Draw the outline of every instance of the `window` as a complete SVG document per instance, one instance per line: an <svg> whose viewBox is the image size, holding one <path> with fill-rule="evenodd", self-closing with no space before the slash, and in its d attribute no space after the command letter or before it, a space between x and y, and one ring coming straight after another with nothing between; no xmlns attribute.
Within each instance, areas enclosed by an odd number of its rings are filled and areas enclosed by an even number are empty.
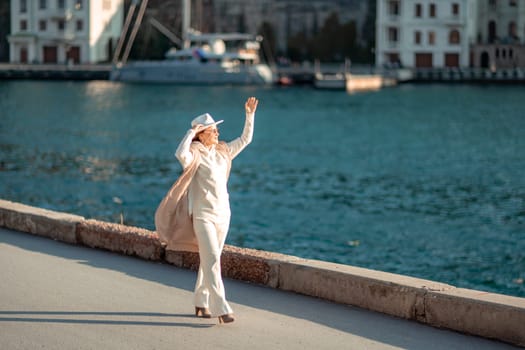
<svg viewBox="0 0 525 350"><path fill-rule="evenodd" d="M398 40L398 29L395 27L389 27L388 30L388 38L389 42L397 42Z"/></svg>
<svg viewBox="0 0 525 350"><path fill-rule="evenodd" d="M435 32L431 31L429 32L428 33L428 44L430 45L434 45L435 43Z"/></svg>
<svg viewBox="0 0 525 350"><path fill-rule="evenodd" d="M39 0L39 9L46 9L47 7L47 1L45 0Z"/></svg>
<svg viewBox="0 0 525 350"><path fill-rule="evenodd" d="M499 58L500 54L500 52L498 48L496 48L495 53L496 58Z"/></svg>
<svg viewBox="0 0 525 350"><path fill-rule="evenodd" d="M421 32L419 31L415 31L414 34L414 43L418 45L421 44Z"/></svg>
<svg viewBox="0 0 525 350"><path fill-rule="evenodd" d="M27 29L27 20L20 20L20 31L26 31Z"/></svg>
<svg viewBox="0 0 525 350"><path fill-rule="evenodd" d="M512 38L517 38L517 36L516 23L513 21L511 21L508 26L508 36Z"/></svg>
<svg viewBox="0 0 525 350"><path fill-rule="evenodd" d="M460 42L460 34L458 30L451 30L449 34L449 44L459 44Z"/></svg>
<svg viewBox="0 0 525 350"><path fill-rule="evenodd" d="M496 8L497 6L497 0L489 0L489 6L492 8Z"/></svg>
<svg viewBox="0 0 525 350"><path fill-rule="evenodd" d="M496 36L497 29L496 24L496 22L492 20L488 24L488 39L491 44L495 42L497 37Z"/></svg>
<svg viewBox="0 0 525 350"><path fill-rule="evenodd" d="M83 0L75 0L75 9L77 10L81 10L83 7Z"/></svg>
<svg viewBox="0 0 525 350"><path fill-rule="evenodd" d="M77 20L76 23L76 30L78 31L82 31L83 29L83 21L81 20Z"/></svg>
<svg viewBox="0 0 525 350"><path fill-rule="evenodd" d="M26 13L27 11L27 0L20 0L20 13Z"/></svg>
<svg viewBox="0 0 525 350"><path fill-rule="evenodd" d="M65 7L65 0L57 0L57 8L60 9L64 9Z"/></svg>
<svg viewBox="0 0 525 350"><path fill-rule="evenodd" d="M39 23L39 30L42 31L46 31L47 29L47 22L44 20L40 20Z"/></svg>
<svg viewBox="0 0 525 350"><path fill-rule="evenodd" d="M457 3L453 3L452 6L452 15L454 16L458 16L459 14L459 4Z"/></svg>
<svg viewBox="0 0 525 350"><path fill-rule="evenodd" d="M509 58L512 58L513 56L513 49L511 48L509 48Z"/></svg>
<svg viewBox="0 0 525 350"><path fill-rule="evenodd" d="M514 7L518 6L517 5L517 1L515 0L509 0L509 6Z"/></svg>
<svg viewBox="0 0 525 350"><path fill-rule="evenodd" d="M429 16L432 18L436 17L436 5L432 3L432 4L429 5Z"/></svg>
<svg viewBox="0 0 525 350"><path fill-rule="evenodd" d="M415 17L419 18L422 17L422 5L420 4L416 4L415 7Z"/></svg>
<svg viewBox="0 0 525 350"><path fill-rule="evenodd" d="M388 14L391 15L399 15L399 1L395 0L390 0L388 3Z"/></svg>
<svg viewBox="0 0 525 350"><path fill-rule="evenodd" d="M61 19L57 21L57 27L59 31L63 31L65 28L65 21Z"/></svg>

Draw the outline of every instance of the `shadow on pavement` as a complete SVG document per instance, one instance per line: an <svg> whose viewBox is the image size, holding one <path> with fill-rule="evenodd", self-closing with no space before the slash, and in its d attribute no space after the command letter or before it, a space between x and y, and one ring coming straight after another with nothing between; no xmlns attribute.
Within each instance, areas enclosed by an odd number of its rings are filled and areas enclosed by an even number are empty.
<svg viewBox="0 0 525 350"><path fill-rule="evenodd" d="M414 322L395 318L382 314L301 295L233 280L224 279L228 300L235 303L317 323L334 329L405 349L456 349L460 348L493 349L512 349L510 345L475 337L470 337L450 331L438 329ZM46 238L5 230L0 232L0 243L6 243L20 248L75 260L93 267L116 270L141 279L152 281L175 288L192 291L195 283L196 272L177 268L167 264L147 261L100 250L58 242ZM8 311L0 313L0 321L47 322L84 323L167 326L204 327L210 326L189 323L104 320L54 319L2 317L20 315L29 316L46 315L46 313ZM75 313L63 312L67 316L84 315L134 316L159 317L187 317L188 315L153 313ZM61 315L61 312L51 312L47 315ZM189 298L188 305L193 301Z"/></svg>

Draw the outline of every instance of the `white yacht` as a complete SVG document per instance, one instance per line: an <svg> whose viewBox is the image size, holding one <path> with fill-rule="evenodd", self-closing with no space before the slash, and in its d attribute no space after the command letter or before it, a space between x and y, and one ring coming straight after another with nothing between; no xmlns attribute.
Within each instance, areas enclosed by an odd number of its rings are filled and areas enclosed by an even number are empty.
<svg viewBox="0 0 525 350"><path fill-rule="evenodd" d="M193 34L189 36L191 46L179 50L172 48L165 54L165 60L157 61L139 61L131 62L121 65L117 64L111 72L110 79L115 81L202 84L270 84L274 82L273 73L269 66L260 62L259 54L260 38L254 38L246 34L231 33L227 34Z"/></svg>
<svg viewBox="0 0 525 350"><path fill-rule="evenodd" d="M192 30L189 26L189 0L184 0L183 5L183 16L182 40L178 40L181 49L171 48L165 55L165 59L157 61L141 61L127 62L126 58L120 61L114 59L114 67L110 75L112 81L192 84L237 84L250 85L271 84L275 82L274 74L269 66L261 62L259 53L262 37L239 33L217 33L205 34ZM172 33L164 33L168 35Z"/></svg>

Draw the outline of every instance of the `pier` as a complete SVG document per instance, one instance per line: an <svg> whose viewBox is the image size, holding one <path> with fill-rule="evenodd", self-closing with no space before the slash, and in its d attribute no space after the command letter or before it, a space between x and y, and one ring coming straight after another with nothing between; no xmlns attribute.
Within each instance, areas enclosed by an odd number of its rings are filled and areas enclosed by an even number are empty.
<svg viewBox="0 0 525 350"><path fill-rule="evenodd" d="M356 65L349 72L357 81L363 76L366 83L370 82L371 77L381 77L386 83L381 86L391 86L404 83L474 83L525 84L525 68L494 69L496 70L480 68L426 68L410 69L406 68L390 69L376 68L372 66ZM109 80L112 64L77 65L59 64L5 64L0 64L0 80ZM313 65L292 65L276 67L277 85L314 85L316 70ZM343 74L342 64L322 64L320 73L330 75Z"/></svg>
<svg viewBox="0 0 525 350"><path fill-rule="evenodd" d="M0 80L79 80L83 81L88 80L108 80L112 66L103 64L92 65L60 64L0 64Z"/></svg>
<svg viewBox="0 0 525 350"><path fill-rule="evenodd" d="M37 344L54 347L58 344L71 348L91 348L96 340L108 348L120 348L132 338L138 349L145 345L157 348L190 347L207 347L221 342L220 348L253 349L358 348L381 349L404 348L448 349L452 348L511 349L508 343L524 347L525 299L459 288L436 282L360 268L226 245L222 258L222 268L229 296L236 311L237 321L223 330L214 321L197 319L192 315L191 292L195 275L187 271L198 268L198 255L167 250L158 240L156 233L144 229L86 219L76 215L46 210L0 199L0 245L3 269L5 273L0 306L0 330L8 337L2 337L1 344L11 349L30 348ZM143 260L131 260L123 255L135 256ZM441 330L435 327L456 331L464 334Z"/></svg>

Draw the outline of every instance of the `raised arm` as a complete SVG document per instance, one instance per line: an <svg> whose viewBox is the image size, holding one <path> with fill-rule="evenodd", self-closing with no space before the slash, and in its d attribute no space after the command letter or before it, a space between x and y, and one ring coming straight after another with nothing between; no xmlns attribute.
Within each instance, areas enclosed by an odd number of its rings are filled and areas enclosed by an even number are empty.
<svg viewBox="0 0 525 350"><path fill-rule="evenodd" d="M254 119L256 108L257 110L258 100L254 97L249 97L245 104L245 108L246 116L244 128L241 136L228 143L227 143L232 159L236 157L252 140L253 136L254 123Z"/></svg>

